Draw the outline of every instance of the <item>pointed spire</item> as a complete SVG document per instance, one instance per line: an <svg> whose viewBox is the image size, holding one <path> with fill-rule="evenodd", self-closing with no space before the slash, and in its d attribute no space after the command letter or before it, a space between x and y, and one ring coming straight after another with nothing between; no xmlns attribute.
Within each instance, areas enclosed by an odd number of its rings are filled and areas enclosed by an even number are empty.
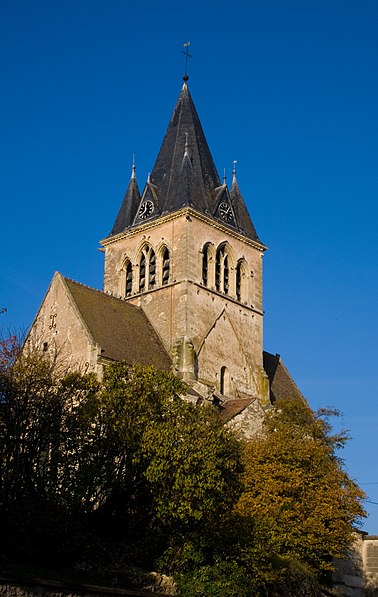
<svg viewBox="0 0 378 597"><path fill-rule="evenodd" d="M111 236L117 234L129 227L132 223L136 214L137 209L140 202L140 194L136 178L135 156L133 154L132 171L131 178L125 195L111 232Z"/></svg>
<svg viewBox="0 0 378 597"><path fill-rule="evenodd" d="M253 240L259 240L238 186L236 176L236 159L233 163L231 190L227 188L225 171L222 185L217 171L187 84L188 78L185 74L183 85L152 171L148 176L146 187L143 194L143 202L147 196L155 204L154 218L177 211L186 206L190 206L197 211L212 217ZM135 160L133 157L132 174L129 186L111 234L117 234L127 228L141 224L136 215L141 199L135 175ZM231 204L233 215L232 220L225 220L219 211L220 201Z"/></svg>
<svg viewBox="0 0 378 597"><path fill-rule="evenodd" d="M258 236L255 228L253 224L244 200L241 194L238 184L236 174L236 159L233 162L233 167L232 176L233 174L232 185L230 191L230 197L236 218L239 230L246 236L254 240L261 242Z"/></svg>
<svg viewBox="0 0 378 597"><path fill-rule="evenodd" d="M223 183L225 186L226 184L227 179L226 172L226 168L224 168Z"/></svg>
<svg viewBox="0 0 378 597"><path fill-rule="evenodd" d="M195 194L191 199L191 205L200 211L211 211L210 207L214 194L215 189L220 185L220 180L215 166L196 110L185 80L182 89L171 118L155 164L151 174L151 181L159 190L159 202L163 213L177 210L183 206L187 193L180 179L180 172L184 155L189 155L189 140L190 142L190 160L197 179Z"/></svg>

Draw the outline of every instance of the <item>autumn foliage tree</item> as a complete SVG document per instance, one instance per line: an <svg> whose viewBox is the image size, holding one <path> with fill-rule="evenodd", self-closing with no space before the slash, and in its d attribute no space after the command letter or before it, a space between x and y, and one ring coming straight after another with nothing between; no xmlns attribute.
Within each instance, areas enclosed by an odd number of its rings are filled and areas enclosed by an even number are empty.
<svg viewBox="0 0 378 597"><path fill-rule="evenodd" d="M333 435L326 416L333 413L322 411L316 417L305 402L288 398L277 403L267 415L262 433L246 443L244 455L244 491L235 509L244 516L252 516L262 524L273 553L288 560L297 560L319 573L332 569L332 557L342 557L353 540L353 528L365 514L362 505L364 495L355 482L350 479L336 453L336 449L344 444L347 438L344 434Z"/></svg>

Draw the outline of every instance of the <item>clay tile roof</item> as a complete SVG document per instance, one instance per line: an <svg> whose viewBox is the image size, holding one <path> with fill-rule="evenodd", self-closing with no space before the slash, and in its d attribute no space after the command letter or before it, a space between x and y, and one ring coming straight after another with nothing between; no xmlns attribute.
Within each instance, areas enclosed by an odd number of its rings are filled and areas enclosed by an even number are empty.
<svg viewBox="0 0 378 597"><path fill-rule="evenodd" d="M113 360L123 360L130 364L139 363L143 365L152 365L159 369L170 370L172 362L159 337L142 310L129 303L100 291L90 288L72 280L65 278L66 285L79 311L84 322L96 343L101 347L101 355L105 358Z"/></svg>
<svg viewBox="0 0 378 597"><path fill-rule="evenodd" d="M230 421L231 419L239 414L253 402L255 398L247 398L245 399L240 399L230 400L222 404L219 408L220 412L220 416L223 423Z"/></svg>
<svg viewBox="0 0 378 597"><path fill-rule="evenodd" d="M263 354L263 360L264 368L268 376L270 384L270 388L271 402L273 403L281 399L292 397L302 401L305 400L303 396L282 361L279 354L274 355L264 351Z"/></svg>

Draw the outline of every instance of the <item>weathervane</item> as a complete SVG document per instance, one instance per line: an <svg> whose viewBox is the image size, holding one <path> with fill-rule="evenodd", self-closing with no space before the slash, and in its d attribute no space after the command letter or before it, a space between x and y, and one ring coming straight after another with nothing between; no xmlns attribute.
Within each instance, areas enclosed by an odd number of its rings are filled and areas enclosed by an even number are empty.
<svg viewBox="0 0 378 597"><path fill-rule="evenodd" d="M189 77L188 78L187 72L188 62L188 58L192 58L192 55L189 54L189 47L191 43L190 41L185 43L184 42L183 46L185 49L185 51L182 50L182 53L186 56L185 67L184 81L187 81Z"/></svg>
<svg viewBox="0 0 378 597"><path fill-rule="evenodd" d="M232 181L233 185L236 181L236 168L237 160L233 160L233 168L232 173L233 177Z"/></svg>

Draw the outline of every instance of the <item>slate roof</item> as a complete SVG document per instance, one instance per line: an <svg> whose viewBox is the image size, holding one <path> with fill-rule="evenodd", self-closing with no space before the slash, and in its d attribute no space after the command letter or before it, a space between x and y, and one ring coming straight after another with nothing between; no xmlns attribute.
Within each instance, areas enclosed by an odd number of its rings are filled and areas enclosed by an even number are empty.
<svg viewBox="0 0 378 597"><path fill-rule="evenodd" d="M270 384L270 394L271 402L274 403L278 400L290 397L303 401L306 401L283 363L279 354L274 355L264 351L263 354L263 362L264 368L268 376Z"/></svg>
<svg viewBox="0 0 378 597"><path fill-rule="evenodd" d="M127 228L139 225L148 220L139 218L138 209L140 204L148 200L154 204L153 214L149 217L148 221L179 210L187 206L216 219L225 225L254 240L260 242L241 194L234 178L235 185L229 190L226 184L221 183L195 107L187 85L185 81L175 107L154 166L136 211L127 206L127 201L135 206L136 193L132 196L132 189L127 192L111 234L116 234ZM218 210L220 200L232 207L232 217L230 221L223 220Z"/></svg>
<svg viewBox="0 0 378 597"><path fill-rule="evenodd" d="M123 231L134 219L139 206L141 197L138 186L135 174L135 167L133 165L132 176L122 203L115 222L111 232L111 236L117 234Z"/></svg>
<svg viewBox="0 0 378 597"><path fill-rule="evenodd" d="M77 307L84 322L96 343L101 346L101 356L113 360L123 360L130 364L139 363L143 365L152 365L159 369L170 370L172 362L159 337L143 311L136 306L100 291L90 288L72 280L64 278L65 283L72 298Z"/></svg>

